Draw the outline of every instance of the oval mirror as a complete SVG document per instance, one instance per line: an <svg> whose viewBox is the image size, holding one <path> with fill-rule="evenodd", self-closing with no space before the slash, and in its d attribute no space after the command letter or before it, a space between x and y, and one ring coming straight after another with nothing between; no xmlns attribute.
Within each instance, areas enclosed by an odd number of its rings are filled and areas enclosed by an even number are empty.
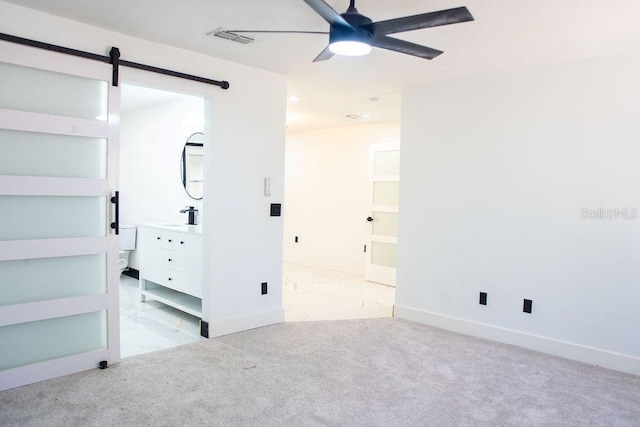
<svg viewBox="0 0 640 427"><path fill-rule="evenodd" d="M181 163L181 172L182 182L186 192L192 198L198 200L203 199L203 157L204 151L203 147L204 139L204 135L201 131L191 135L187 140L183 149Z"/></svg>

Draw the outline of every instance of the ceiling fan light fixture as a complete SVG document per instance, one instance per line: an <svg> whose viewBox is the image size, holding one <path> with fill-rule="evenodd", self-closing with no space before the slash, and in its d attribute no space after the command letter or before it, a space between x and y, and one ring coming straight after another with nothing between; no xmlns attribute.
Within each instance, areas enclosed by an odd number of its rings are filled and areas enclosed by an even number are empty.
<svg viewBox="0 0 640 427"><path fill-rule="evenodd" d="M350 10L340 16L349 24L349 28L338 25L332 25L329 40L329 50L334 54L346 56L361 56L370 53L372 49L372 42L373 36L368 26L372 23L371 19L359 14L353 6L353 1Z"/></svg>
<svg viewBox="0 0 640 427"><path fill-rule="evenodd" d="M344 40L342 41L336 41L332 42L329 46L330 51L337 55L350 56L361 56L370 53L372 49L371 45L364 42L351 40Z"/></svg>

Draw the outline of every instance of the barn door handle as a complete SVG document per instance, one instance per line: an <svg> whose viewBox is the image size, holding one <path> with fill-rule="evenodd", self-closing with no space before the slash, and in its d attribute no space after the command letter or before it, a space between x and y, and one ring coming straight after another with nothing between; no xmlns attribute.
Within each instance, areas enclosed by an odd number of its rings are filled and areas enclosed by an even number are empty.
<svg viewBox="0 0 640 427"><path fill-rule="evenodd" d="M115 234L119 236L119 191L115 191L115 196L111 197L111 203L115 204L115 222L111 222L110 227L115 230Z"/></svg>

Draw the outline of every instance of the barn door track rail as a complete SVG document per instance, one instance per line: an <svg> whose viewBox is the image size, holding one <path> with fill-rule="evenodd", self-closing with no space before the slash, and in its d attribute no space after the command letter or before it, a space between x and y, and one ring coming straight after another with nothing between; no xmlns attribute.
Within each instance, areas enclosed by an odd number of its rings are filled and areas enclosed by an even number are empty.
<svg viewBox="0 0 640 427"><path fill-rule="evenodd" d="M120 59L120 50L116 47L111 48L109 56L101 55L56 45L19 37L3 33L0 33L0 39L5 41L42 49L94 60L105 63L112 64L113 68L112 85L119 86L119 67L122 66L156 73L202 83L217 86L223 89L229 89L230 85L228 81L220 81L171 70Z"/></svg>

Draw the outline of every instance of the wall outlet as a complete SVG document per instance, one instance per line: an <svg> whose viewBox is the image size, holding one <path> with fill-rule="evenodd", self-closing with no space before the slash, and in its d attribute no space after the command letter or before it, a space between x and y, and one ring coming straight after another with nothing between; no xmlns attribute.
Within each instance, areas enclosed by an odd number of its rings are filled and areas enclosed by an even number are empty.
<svg viewBox="0 0 640 427"><path fill-rule="evenodd" d="M487 305L487 293L485 292L480 292L479 295L479 304L482 305Z"/></svg>
<svg viewBox="0 0 640 427"><path fill-rule="evenodd" d="M294 241L296 243L298 243L299 239L298 236L295 236Z"/></svg>
<svg viewBox="0 0 640 427"><path fill-rule="evenodd" d="M261 294L264 295L268 293L267 284L267 282L262 282L261 285Z"/></svg>
<svg viewBox="0 0 640 427"><path fill-rule="evenodd" d="M532 311L532 300L526 299L524 299L523 306L523 312L527 313L531 313Z"/></svg>

